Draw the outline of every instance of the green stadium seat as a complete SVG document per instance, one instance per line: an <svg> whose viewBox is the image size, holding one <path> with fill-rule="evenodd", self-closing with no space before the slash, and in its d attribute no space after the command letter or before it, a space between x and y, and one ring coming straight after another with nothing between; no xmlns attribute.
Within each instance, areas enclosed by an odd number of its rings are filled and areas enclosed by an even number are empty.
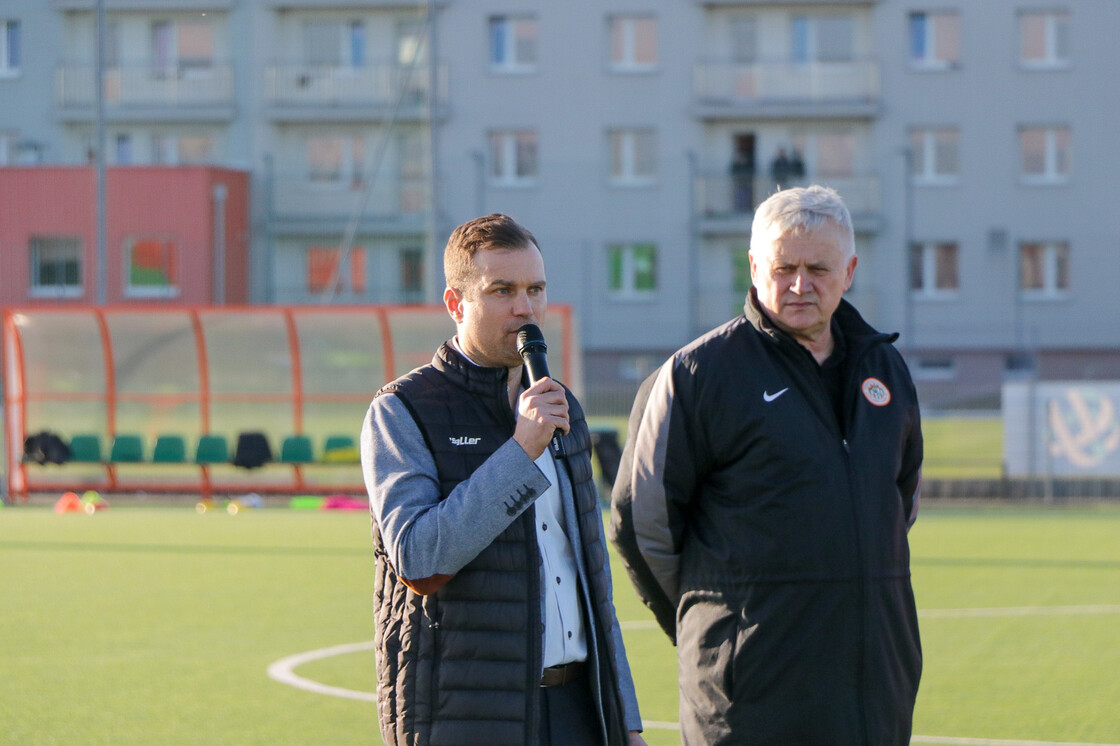
<svg viewBox="0 0 1120 746"><path fill-rule="evenodd" d="M132 434L117 434L114 439L111 447L109 459L110 463L134 463L143 461L143 448L141 436Z"/></svg>
<svg viewBox="0 0 1120 746"><path fill-rule="evenodd" d="M323 453L323 461L335 463L356 463L359 459L359 454L352 435L329 435L325 441Z"/></svg>
<svg viewBox="0 0 1120 746"><path fill-rule="evenodd" d="M71 454L70 461L74 462L93 463L97 463L102 462L101 441L99 436L90 434L80 434L72 437L69 444Z"/></svg>
<svg viewBox="0 0 1120 746"><path fill-rule="evenodd" d="M158 436L153 450L152 461L158 463L183 463L186 458L185 440L182 436L173 434L163 434Z"/></svg>
<svg viewBox="0 0 1120 746"><path fill-rule="evenodd" d="M305 435L293 435L287 437L282 441L280 457L281 462L293 464L306 463L310 463L314 461L311 441L309 437Z"/></svg>
<svg viewBox="0 0 1120 746"><path fill-rule="evenodd" d="M208 434L199 436L195 457L195 462L201 464L229 463L229 451L228 442L224 436Z"/></svg>

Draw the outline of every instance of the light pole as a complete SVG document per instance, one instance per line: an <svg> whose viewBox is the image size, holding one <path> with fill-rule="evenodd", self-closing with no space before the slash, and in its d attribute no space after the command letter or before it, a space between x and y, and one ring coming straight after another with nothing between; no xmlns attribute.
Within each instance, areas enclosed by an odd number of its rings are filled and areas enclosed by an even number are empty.
<svg viewBox="0 0 1120 746"><path fill-rule="evenodd" d="M905 354L913 351L913 338L915 325L913 304L912 269L911 264L914 239L914 192L912 180L913 166L913 148L905 145L901 150L904 160L903 185L903 233L904 245L903 258L904 274L903 343L902 348Z"/></svg>
<svg viewBox="0 0 1120 746"><path fill-rule="evenodd" d="M96 211L96 302L100 307L107 303L107 242L105 136L104 73L105 57L105 0L97 0L96 11L96 61L95 65L96 139L95 153Z"/></svg>

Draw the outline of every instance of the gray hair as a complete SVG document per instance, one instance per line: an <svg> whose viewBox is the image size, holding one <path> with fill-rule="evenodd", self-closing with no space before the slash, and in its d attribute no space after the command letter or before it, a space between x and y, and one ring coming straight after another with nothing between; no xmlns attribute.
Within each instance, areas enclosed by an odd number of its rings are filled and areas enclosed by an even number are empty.
<svg viewBox="0 0 1120 746"><path fill-rule="evenodd" d="M829 221L844 230L847 236L847 246L842 246L848 257L855 256L854 228L849 211L837 191L829 187L812 185L781 190L769 197L756 209L751 230L750 251L763 250L776 238L786 235L798 235L819 230Z"/></svg>

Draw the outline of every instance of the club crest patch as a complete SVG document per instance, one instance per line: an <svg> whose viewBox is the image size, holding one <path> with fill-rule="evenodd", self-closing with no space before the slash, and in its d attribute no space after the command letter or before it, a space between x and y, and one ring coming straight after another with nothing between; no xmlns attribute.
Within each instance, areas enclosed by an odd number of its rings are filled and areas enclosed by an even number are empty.
<svg viewBox="0 0 1120 746"><path fill-rule="evenodd" d="M891 394L888 388L878 378L870 377L863 381L861 388L863 395L871 405L882 407L890 403L891 399Z"/></svg>

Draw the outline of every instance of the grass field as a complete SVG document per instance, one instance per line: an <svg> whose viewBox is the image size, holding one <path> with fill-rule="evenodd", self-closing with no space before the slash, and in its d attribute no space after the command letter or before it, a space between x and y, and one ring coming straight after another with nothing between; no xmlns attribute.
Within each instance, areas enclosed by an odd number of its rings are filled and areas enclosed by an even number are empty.
<svg viewBox="0 0 1120 746"><path fill-rule="evenodd" d="M371 567L367 514L270 509L197 515L191 507L126 506L123 502L93 515L61 515L37 505L0 509L0 595L4 628L0 651L0 742L7 744L379 744L373 703L299 689L268 678L269 666L292 655L371 640ZM1120 744L1120 507L960 509L927 507L911 535L926 664L916 715L914 743L1044 742ZM651 746L680 743L675 733L662 725L677 720L675 654L617 570L616 595ZM365 649L294 665L296 676L333 687L367 693L373 689L373 654Z"/></svg>

